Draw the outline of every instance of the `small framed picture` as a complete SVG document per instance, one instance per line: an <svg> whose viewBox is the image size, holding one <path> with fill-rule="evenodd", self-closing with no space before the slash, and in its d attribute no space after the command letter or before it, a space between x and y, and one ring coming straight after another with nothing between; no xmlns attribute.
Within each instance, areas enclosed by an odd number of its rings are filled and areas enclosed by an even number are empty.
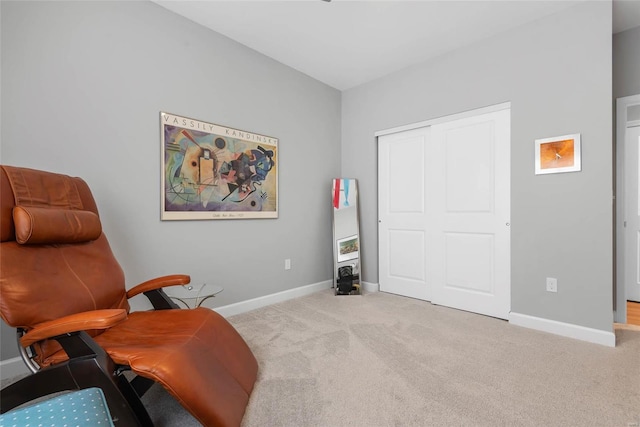
<svg viewBox="0 0 640 427"><path fill-rule="evenodd" d="M550 138L538 139L535 142L535 175L546 174L572 172L581 171L581 134L572 134Z"/></svg>
<svg viewBox="0 0 640 427"><path fill-rule="evenodd" d="M359 248L358 235L354 235L345 238L339 239L336 241L338 249L337 256L337 261L342 262L353 259L358 258Z"/></svg>

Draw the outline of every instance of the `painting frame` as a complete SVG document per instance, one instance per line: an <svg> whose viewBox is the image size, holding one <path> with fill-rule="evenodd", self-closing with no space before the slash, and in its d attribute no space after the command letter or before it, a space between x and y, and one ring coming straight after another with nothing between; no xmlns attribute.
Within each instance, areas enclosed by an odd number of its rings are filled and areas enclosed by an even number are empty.
<svg viewBox="0 0 640 427"><path fill-rule="evenodd" d="M581 133L571 134L535 140L535 174L538 175L574 172L581 172Z"/></svg>
<svg viewBox="0 0 640 427"><path fill-rule="evenodd" d="M358 233L347 237L336 240L337 254L337 261L340 262L348 261L359 257L359 242Z"/></svg>
<svg viewBox="0 0 640 427"><path fill-rule="evenodd" d="M279 139L162 111L160 115L161 169L161 220L277 219L279 214L278 185L278 173Z"/></svg>

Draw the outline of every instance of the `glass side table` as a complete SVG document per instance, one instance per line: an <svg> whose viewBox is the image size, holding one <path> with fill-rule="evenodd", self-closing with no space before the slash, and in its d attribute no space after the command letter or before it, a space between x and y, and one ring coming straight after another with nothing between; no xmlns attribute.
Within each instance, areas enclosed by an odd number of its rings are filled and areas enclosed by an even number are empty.
<svg viewBox="0 0 640 427"><path fill-rule="evenodd" d="M182 304L187 308L193 308L200 307L206 300L215 296L224 290L223 286L215 285L205 284L199 285L193 285L191 284L178 286L174 286L165 288L165 293L173 300Z"/></svg>

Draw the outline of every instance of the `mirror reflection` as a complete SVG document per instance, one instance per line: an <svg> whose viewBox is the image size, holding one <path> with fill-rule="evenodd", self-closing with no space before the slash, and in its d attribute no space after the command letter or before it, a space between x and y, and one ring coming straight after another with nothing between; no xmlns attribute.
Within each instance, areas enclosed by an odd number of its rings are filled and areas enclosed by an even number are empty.
<svg viewBox="0 0 640 427"><path fill-rule="evenodd" d="M333 210L333 219L334 285L336 295L360 295L360 273L361 269L360 256L359 224L358 209L358 195L357 180L340 178L333 180L332 194Z"/></svg>

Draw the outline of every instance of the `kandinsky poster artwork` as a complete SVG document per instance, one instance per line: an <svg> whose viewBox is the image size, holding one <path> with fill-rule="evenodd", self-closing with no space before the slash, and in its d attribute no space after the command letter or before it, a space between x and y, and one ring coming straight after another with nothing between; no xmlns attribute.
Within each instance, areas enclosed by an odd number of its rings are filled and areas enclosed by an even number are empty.
<svg viewBox="0 0 640 427"><path fill-rule="evenodd" d="M162 175L162 220L245 219L278 218L278 139L246 131L239 130L168 113L161 111Z"/></svg>

